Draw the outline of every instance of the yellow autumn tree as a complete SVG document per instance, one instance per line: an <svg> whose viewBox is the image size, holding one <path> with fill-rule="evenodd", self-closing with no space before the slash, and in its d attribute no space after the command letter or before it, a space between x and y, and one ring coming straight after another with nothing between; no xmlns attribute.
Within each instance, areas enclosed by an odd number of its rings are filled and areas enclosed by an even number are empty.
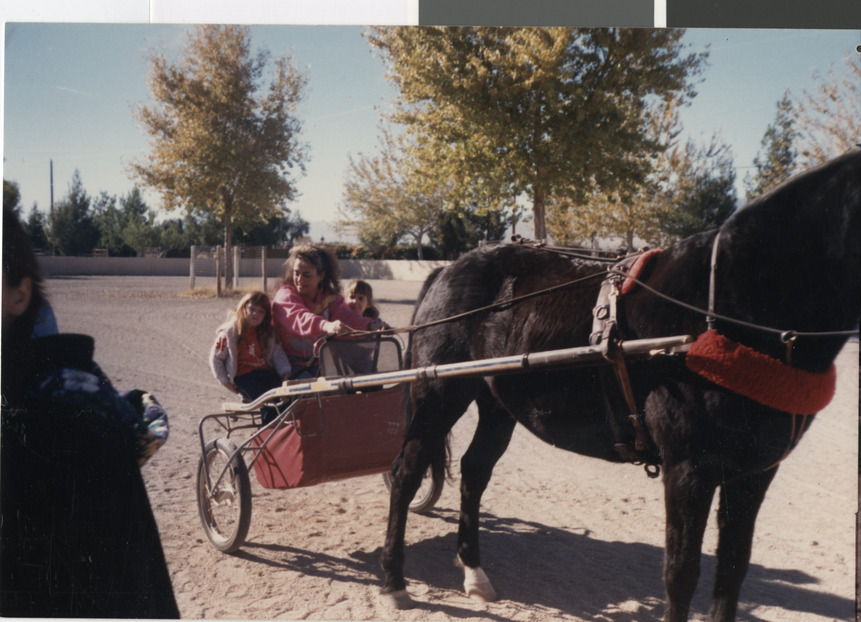
<svg viewBox="0 0 861 622"><path fill-rule="evenodd" d="M150 152L144 159L130 164L130 174L160 192L166 209L183 208L190 214L202 212L213 217L223 226L225 247L229 258L234 224L253 225L287 212L286 204L297 196L295 173L303 174L307 147L299 141L301 124L295 112L307 81L287 56L274 60L270 81L264 80L270 55L264 51L252 56L249 29L245 27L204 25L188 35L183 57L174 63L158 52L150 56L149 85L155 104L137 106L134 114L150 137ZM227 287L232 283L232 262L227 261Z"/></svg>

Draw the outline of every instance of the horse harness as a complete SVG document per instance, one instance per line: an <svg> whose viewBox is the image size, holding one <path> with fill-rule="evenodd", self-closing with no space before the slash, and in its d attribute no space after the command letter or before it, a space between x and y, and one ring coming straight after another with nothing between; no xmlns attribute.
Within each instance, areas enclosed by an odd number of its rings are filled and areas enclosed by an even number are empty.
<svg viewBox="0 0 861 622"><path fill-rule="evenodd" d="M792 350L798 333L794 331L779 332L779 338L786 346L785 361L778 360L724 337L715 328L716 319L724 319L715 312L715 287L720 233L717 232L712 246L706 322L707 330L697 337L685 355L686 366L695 373L714 383L738 394L790 415L792 428L788 445L780 458L766 470L773 468L786 458L799 441L811 417L829 403L835 393L835 366L822 373L808 372L792 366ZM637 406L624 357L619 347L624 332L619 311L620 300L636 284L644 285L640 279L641 272L661 250L649 250L623 258L611 267L602 283L593 312L593 325L589 343L601 346L604 358L610 363L625 402L624 407L614 402L607 371L603 368L598 372L607 418L616 439L615 447L621 459L637 464L644 464L648 476L656 478L659 473L659 450L650 439L644 424L644 414ZM765 382L751 383L751 378L767 378Z"/></svg>
<svg viewBox="0 0 861 622"><path fill-rule="evenodd" d="M593 312L593 324L589 344L600 346L604 358L610 363L625 402L624 406L614 405L607 370L602 368L598 371L601 389L607 420L611 427L615 438L614 447L623 460L636 464L643 464L649 478L656 478L660 473L660 466L656 464L658 453L645 427L643 412L638 409L624 355L619 347L623 328L620 324L619 304L623 294L628 291L647 263L662 251L654 249L627 256L616 263L602 282ZM630 430L626 423L633 427L633 439Z"/></svg>

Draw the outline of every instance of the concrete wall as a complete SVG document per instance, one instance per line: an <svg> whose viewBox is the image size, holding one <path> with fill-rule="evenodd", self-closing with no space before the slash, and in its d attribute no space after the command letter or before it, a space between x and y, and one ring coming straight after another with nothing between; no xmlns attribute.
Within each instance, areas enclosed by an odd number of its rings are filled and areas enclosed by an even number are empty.
<svg viewBox="0 0 861 622"><path fill-rule="evenodd" d="M39 256L39 264L45 277L68 275L141 276L190 276L190 259L121 257L63 257ZM431 271L448 263L443 261L371 260L341 260L342 279L387 279L413 281L423 281ZM261 259L240 259L239 277L250 277L261 276L262 265ZM198 258L195 263L195 277L215 277L216 269L214 260ZM266 265L267 278L278 278L283 275L284 259L268 259Z"/></svg>

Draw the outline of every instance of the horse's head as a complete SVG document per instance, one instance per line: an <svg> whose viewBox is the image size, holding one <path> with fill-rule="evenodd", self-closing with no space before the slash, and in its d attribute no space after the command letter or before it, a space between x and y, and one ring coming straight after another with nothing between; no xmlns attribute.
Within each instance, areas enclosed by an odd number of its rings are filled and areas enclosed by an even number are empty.
<svg viewBox="0 0 861 622"><path fill-rule="evenodd" d="M861 280L861 150L856 150L796 176L740 209L722 226L718 261L717 300L719 312L722 301L740 315L740 319L780 329L802 331L835 331L856 328L859 315L859 287Z"/></svg>

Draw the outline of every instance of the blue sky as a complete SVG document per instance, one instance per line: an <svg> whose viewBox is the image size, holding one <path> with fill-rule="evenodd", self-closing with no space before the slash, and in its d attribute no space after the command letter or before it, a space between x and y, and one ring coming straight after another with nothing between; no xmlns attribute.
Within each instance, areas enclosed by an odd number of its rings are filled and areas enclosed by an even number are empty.
<svg viewBox="0 0 861 622"><path fill-rule="evenodd" d="M180 53L188 25L7 24L5 40L4 178L19 183L25 212L35 203L44 211L50 205L49 160L53 160L55 202L65 195L74 170L78 169L87 192L93 197L102 191L122 197L135 185L125 174L124 164L147 153L147 140L130 113L135 104L150 101L146 80L148 65L144 55L150 50L163 50L169 57ZM290 54L310 79L300 116L304 123L303 136L312 149L306 176L299 181L300 199L292 205L307 221L334 221L350 157L376 150L380 115L394 95L384 77L385 66L372 54L359 26L252 26L252 46L266 48L275 56ZM689 30L685 39L698 50L710 45L710 58L699 93L682 118L687 133L703 143L717 132L732 148L740 182L749 169L767 125L773 121L777 102L787 88L797 95L810 86L811 72L842 66L842 59L861 42L860 31L746 30ZM151 207L158 207L157 194L145 194Z"/></svg>

